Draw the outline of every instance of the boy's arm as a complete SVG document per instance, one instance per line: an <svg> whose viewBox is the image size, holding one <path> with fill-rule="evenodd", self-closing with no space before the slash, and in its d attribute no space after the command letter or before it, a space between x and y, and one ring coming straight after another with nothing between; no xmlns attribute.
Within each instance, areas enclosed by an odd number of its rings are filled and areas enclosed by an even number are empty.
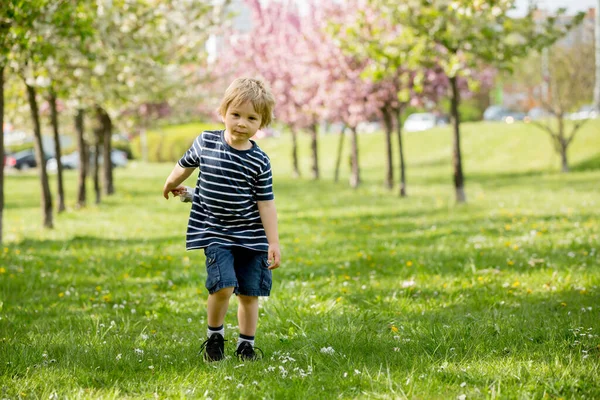
<svg viewBox="0 0 600 400"><path fill-rule="evenodd" d="M274 200L270 200L268 201L258 201L257 203L260 216L267 238L269 247L268 250L268 258L270 262L269 269L274 269L280 267L281 252L280 254L277 218L277 214Z"/></svg>
<svg viewBox="0 0 600 400"><path fill-rule="evenodd" d="M175 195L179 195L185 190L183 186L179 185L186 180L193 172L196 168L183 168L177 163L174 168L168 177L165 183L163 190L163 195L167 200L170 192Z"/></svg>

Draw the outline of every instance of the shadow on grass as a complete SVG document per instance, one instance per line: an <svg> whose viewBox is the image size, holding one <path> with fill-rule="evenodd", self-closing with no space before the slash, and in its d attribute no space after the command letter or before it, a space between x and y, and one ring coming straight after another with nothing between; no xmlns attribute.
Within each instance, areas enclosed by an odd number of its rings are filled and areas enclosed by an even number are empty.
<svg viewBox="0 0 600 400"><path fill-rule="evenodd" d="M534 188L538 190L563 190L567 184L570 189L585 191L593 191L597 189L597 177L582 178L577 172L582 172L593 169L589 168L581 169L575 169L570 173L565 173L554 171L544 171L534 170L523 172L489 173L485 173L467 172L465 178L467 190L469 187L469 183L476 183L487 189L499 189L512 186L517 187L527 187ZM449 180L442 176L436 176L434 177L423 177L415 178L415 184L430 184L439 185L448 184Z"/></svg>
<svg viewBox="0 0 600 400"><path fill-rule="evenodd" d="M110 239L93 236L75 236L71 239L59 240L42 240L27 238L15 244L8 245L8 249L13 247L24 249L33 248L36 252L50 250L71 250L88 249L92 248L96 249L103 248L107 251L103 255L104 257L111 258L111 253L120 248L126 248L130 249L138 245L151 246L157 250L160 250L160 245L168 246L169 245L182 243L184 236L177 236L154 238L134 238ZM50 252L48 255L53 256Z"/></svg>
<svg viewBox="0 0 600 400"><path fill-rule="evenodd" d="M574 172L578 172L596 170L600 170L600 153L580 162L572 166L571 170Z"/></svg>

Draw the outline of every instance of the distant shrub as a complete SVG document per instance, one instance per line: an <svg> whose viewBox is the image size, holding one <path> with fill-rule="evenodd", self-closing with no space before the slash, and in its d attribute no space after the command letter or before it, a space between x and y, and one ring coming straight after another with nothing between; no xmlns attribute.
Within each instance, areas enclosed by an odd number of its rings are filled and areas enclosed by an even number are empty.
<svg viewBox="0 0 600 400"><path fill-rule="evenodd" d="M213 130L222 129L222 125L218 124L202 123L194 123L190 124L176 125L154 130L148 130L146 134L148 155L148 161L153 162L172 162L177 161L190 146L195 138L205 130ZM131 140L131 150L134 158L142 159L142 149L139 135Z"/></svg>

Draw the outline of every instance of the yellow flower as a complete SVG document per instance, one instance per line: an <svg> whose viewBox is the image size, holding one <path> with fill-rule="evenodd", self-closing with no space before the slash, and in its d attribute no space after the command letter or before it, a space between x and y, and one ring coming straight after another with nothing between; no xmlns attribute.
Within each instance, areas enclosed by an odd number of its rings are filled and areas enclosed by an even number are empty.
<svg viewBox="0 0 600 400"><path fill-rule="evenodd" d="M336 302L340 302L342 299L342 297L338 297L336 300Z"/></svg>
<svg viewBox="0 0 600 400"><path fill-rule="evenodd" d="M505 226L505 230L507 230L507 231L511 230L511 226L510 224L506 224Z"/></svg>
<svg viewBox="0 0 600 400"><path fill-rule="evenodd" d="M413 262L409 260L409 261L406 262L406 266L411 267L413 264Z"/></svg>
<svg viewBox="0 0 600 400"><path fill-rule="evenodd" d="M519 248L519 246L518 245L514 245L513 248L514 250L518 250Z"/></svg>
<svg viewBox="0 0 600 400"><path fill-rule="evenodd" d="M560 304L562 307L566 307L567 304L565 302L561 302Z"/></svg>
<svg viewBox="0 0 600 400"><path fill-rule="evenodd" d="M509 267L510 266L514 265L514 261L510 260L508 262Z"/></svg>
<svg viewBox="0 0 600 400"><path fill-rule="evenodd" d="M100 292L102 290L101 286L98 286L95 288L97 292Z"/></svg>
<svg viewBox="0 0 600 400"><path fill-rule="evenodd" d="M6 269L4 267L0 267L0 274L2 274L6 273Z"/></svg>
<svg viewBox="0 0 600 400"><path fill-rule="evenodd" d="M397 333L399 330L396 326L392 325L391 330L395 333Z"/></svg>
<svg viewBox="0 0 600 400"><path fill-rule="evenodd" d="M519 281L515 281L512 285L513 288L519 287L520 286L520 282Z"/></svg>
<svg viewBox="0 0 600 400"><path fill-rule="evenodd" d="M64 297L64 293L62 292L58 294L59 299L60 298Z"/></svg>

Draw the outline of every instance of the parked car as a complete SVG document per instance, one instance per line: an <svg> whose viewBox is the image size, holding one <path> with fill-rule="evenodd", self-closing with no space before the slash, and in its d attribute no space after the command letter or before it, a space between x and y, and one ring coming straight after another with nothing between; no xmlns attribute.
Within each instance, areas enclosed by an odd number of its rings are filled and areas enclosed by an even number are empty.
<svg viewBox="0 0 600 400"><path fill-rule="evenodd" d="M37 164L35 156L35 151L32 149L27 149L22 151L12 154L5 156L5 166L9 168L13 168L19 170L25 170L37 167ZM46 162L50 157L47 155L45 155Z"/></svg>
<svg viewBox="0 0 600 400"><path fill-rule="evenodd" d="M594 119L598 117L598 113L596 109L593 104L589 104L589 105L582 106L577 112L572 113L569 115L569 119L575 120Z"/></svg>
<svg viewBox="0 0 600 400"><path fill-rule="evenodd" d="M535 107L528 111L527 116L526 118L530 120L537 120L551 117L553 115L546 110L542 107Z"/></svg>
<svg viewBox="0 0 600 400"><path fill-rule="evenodd" d="M65 155L61 156L61 163L64 169L77 169L79 166L79 154L76 150L75 152ZM124 167L128 164L127 153L120 150L114 149L111 152L111 161L113 167ZM53 172L57 171L57 164L55 158L51 158L47 163L47 167L48 171ZM90 154L90 164L93 159L93 154ZM102 164L102 154L99 158L99 163Z"/></svg>
<svg viewBox="0 0 600 400"><path fill-rule="evenodd" d="M508 123L512 123L516 121L522 121L526 119L526 114L521 112L516 111L503 106L494 105L489 107L484 111L483 118L486 121L500 121Z"/></svg>
<svg viewBox="0 0 600 400"><path fill-rule="evenodd" d="M404 131L409 132L415 132L427 130L432 128L438 125L446 125L448 121L447 117L441 116L437 116L432 113L415 113L409 115L405 121L403 127Z"/></svg>

